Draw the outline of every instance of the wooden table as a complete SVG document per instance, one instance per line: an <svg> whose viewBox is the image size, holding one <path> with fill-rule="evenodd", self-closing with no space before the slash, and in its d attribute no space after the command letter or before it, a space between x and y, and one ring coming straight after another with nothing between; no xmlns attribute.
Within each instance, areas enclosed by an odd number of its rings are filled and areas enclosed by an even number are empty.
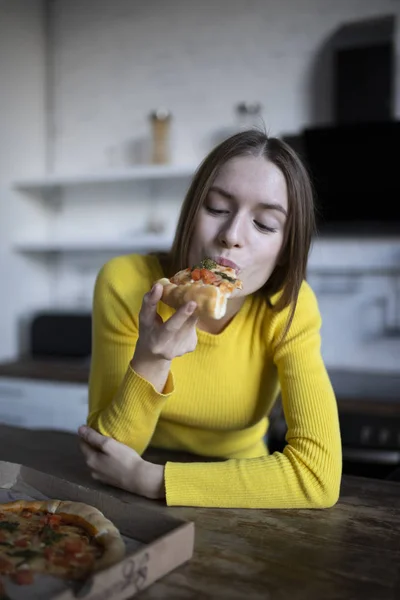
<svg viewBox="0 0 400 600"><path fill-rule="evenodd" d="M194 521L196 528L195 552L191 561L165 577L140 594L140 599L192 599L225 598L231 600L400 600L400 483L344 476L340 500L334 508L326 510L272 510L212 509L181 507L166 507L163 503L134 498L137 502L150 503L154 510L167 511L181 518ZM95 488L100 486L90 479L79 450L76 435L50 431L33 431L0 425L0 459L23 464ZM127 500L132 500L133 496L119 490L108 488L109 493ZM154 459L163 460L158 453Z"/></svg>

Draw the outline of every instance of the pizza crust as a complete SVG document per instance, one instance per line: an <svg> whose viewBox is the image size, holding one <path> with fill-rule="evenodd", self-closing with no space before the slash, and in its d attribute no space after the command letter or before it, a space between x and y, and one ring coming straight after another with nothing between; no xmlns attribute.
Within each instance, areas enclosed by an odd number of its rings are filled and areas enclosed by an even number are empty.
<svg viewBox="0 0 400 600"><path fill-rule="evenodd" d="M24 510L28 510L34 512L46 512L59 515L67 522L80 526L90 535L95 539L97 543L103 547L103 554L95 563L94 571L96 571L112 565L121 560L125 554L125 544L118 530L109 519L107 519L101 511L85 503L55 500L29 501L18 500L4 504L0 504L0 512L8 512L19 513Z"/></svg>
<svg viewBox="0 0 400 600"><path fill-rule="evenodd" d="M16 513L20 512L24 510L28 510L34 512L44 512L55 513L60 503L60 500L44 500L32 501L19 500L1 504L0 505L0 512L6 512L8 511Z"/></svg>
<svg viewBox="0 0 400 600"><path fill-rule="evenodd" d="M65 516L70 517L71 522L78 524L87 530L104 549L102 557L96 561L96 570L102 569L119 561L125 556L125 544L118 530L111 521L106 518L103 513L94 507L84 503L61 501L55 513L63 517Z"/></svg>
<svg viewBox="0 0 400 600"><path fill-rule="evenodd" d="M223 293L217 286L204 284L203 282L198 281L191 283L177 285L173 283L167 278L162 278L155 282L163 285L163 290L162 301L169 306L176 309L191 301L197 302L197 308L194 314L215 319L220 319L225 315L229 294Z"/></svg>

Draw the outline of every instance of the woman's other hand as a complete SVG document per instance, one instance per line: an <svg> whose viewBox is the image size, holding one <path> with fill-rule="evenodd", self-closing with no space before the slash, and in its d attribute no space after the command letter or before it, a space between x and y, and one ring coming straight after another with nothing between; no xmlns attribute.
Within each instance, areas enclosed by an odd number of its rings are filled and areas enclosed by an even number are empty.
<svg viewBox="0 0 400 600"><path fill-rule="evenodd" d="M154 499L165 497L164 482L164 466L146 462L134 450L112 438L104 436L90 427L83 425L78 430L80 438L80 447L85 457L86 463L90 470L93 478L106 484L120 488L139 495Z"/></svg>

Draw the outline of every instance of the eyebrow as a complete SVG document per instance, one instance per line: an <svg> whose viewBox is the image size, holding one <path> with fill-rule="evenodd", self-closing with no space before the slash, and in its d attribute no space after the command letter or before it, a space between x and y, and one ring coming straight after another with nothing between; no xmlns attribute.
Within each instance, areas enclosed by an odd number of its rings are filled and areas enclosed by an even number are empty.
<svg viewBox="0 0 400 600"><path fill-rule="evenodd" d="M268 210L275 210L280 212L287 217L287 213L283 206L278 203L264 202L260 202L258 205L260 208ZM228 199L235 200L235 196L222 188L218 186L211 186L210 191L214 191Z"/></svg>

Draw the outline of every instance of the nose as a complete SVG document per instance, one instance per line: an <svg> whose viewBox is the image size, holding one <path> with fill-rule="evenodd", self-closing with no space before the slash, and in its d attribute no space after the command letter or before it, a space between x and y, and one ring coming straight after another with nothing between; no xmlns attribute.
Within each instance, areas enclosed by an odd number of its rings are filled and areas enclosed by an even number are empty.
<svg viewBox="0 0 400 600"><path fill-rule="evenodd" d="M228 248L239 247L243 247L243 228L239 217L236 216L224 224L224 226L221 230L219 234L219 241L222 246Z"/></svg>

